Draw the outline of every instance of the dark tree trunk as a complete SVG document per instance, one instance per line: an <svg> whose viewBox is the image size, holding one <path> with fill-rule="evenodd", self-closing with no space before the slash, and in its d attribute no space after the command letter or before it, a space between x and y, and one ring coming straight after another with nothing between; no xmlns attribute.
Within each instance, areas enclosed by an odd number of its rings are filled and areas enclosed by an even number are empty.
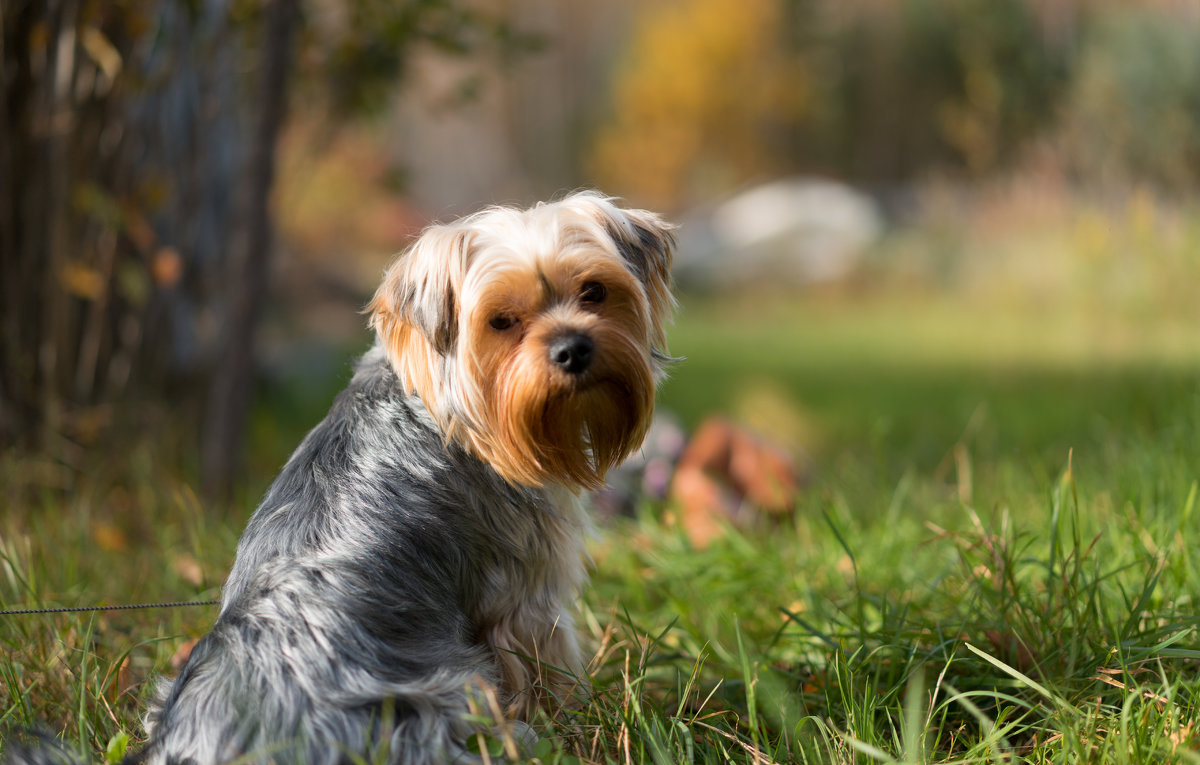
<svg viewBox="0 0 1200 765"><path fill-rule="evenodd" d="M234 168L243 151L236 125L242 111L235 84L244 52L224 0L199 0L195 3L117 4L70 0L0 0L0 415L0 447L15 445L46 450L49 457L74 460L111 420L142 413L141 399L158 400L167 380L194 381L203 377L212 344L203 338L199 320L212 298L212 275L226 259ZM192 411L176 399L172 417ZM113 410L127 395L133 406L119 413ZM194 384L172 390L189 400Z"/></svg>
<svg viewBox="0 0 1200 765"><path fill-rule="evenodd" d="M275 171L275 148L287 110L287 88L292 42L299 12L297 0L271 0L266 4L257 102L258 109L238 199L239 231L233 242L230 264L228 316L222 333L223 341L214 365L202 454L202 486L208 496L228 496L241 463L246 425L254 384L255 333L267 293L272 231L270 199Z"/></svg>
<svg viewBox="0 0 1200 765"><path fill-rule="evenodd" d="M30 68L30 42L37 15L31 2L0 16L0 84L3 88L3 97L0 101L0 269L0 367L0 445L19 440L28 441L39 420L40 403L37 394L37 352L36 325L25 318L31 315L36 283L35 263L26 256L27 241L36 235L28 230L24 213L25 201L38 194L39 179L29 171L33 145L32 112L35 89Z"/></svg>

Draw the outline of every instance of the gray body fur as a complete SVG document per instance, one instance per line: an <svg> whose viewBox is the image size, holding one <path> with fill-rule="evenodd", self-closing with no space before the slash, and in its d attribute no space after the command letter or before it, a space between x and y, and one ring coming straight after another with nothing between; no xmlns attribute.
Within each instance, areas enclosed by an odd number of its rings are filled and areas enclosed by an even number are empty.
<svg viewBox="0 0 1200 765"><path fill-rule="evenodd" d="M146 763L207 765L249 755L246 760L314 764L352 762L351 752L399 765L455 761L471 728L463 720L472 683L501 684L506 656L486 637L496 629L534 630L529 636L515 635L512 644L540 646L551 632L559 647L548 659L569 662L579 657L567 608L583 582L585 565L582 541L587 522L580 505L567 490L519 487L503 481L490 467L442 438L419 399L404 392L378 345L361 360L352 382L293 454L249 522L225 587L220 616L146 720L151 740L143 754Z"/></svg>

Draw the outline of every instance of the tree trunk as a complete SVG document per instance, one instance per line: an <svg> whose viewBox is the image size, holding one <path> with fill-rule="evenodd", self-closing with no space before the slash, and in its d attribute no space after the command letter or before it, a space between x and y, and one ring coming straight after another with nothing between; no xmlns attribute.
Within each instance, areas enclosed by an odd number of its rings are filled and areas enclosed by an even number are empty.
<svg viewBox="0 0 1200 765"><path fill-rule="evenodd" d="M287 109L286 97L293 35L298 18L298 0L269 0L264 13L258 108L238 199L239 231L234 240L227 283L231 292L221 346L213 368L202 455L202 488L209 497L228 497L242 458L246 423L253 391L255 348L255 333L267 292L272 230L270 199L275 171L275 149Z"/></svg>
<svg viewBox="0 0 1200 765"><path fill-rule="evenodd" d="M231 204L226 199L244 149L237 125L247 106L237 99L237 78L245 54L225 0L202 0L189 4L99 4L81 0L0 0L0 445L45 450L51 459L73 459L109 425L122 420L140 425L144 400L157 401L168 381L176 382L173 417L188 412L213 350L199 324L212 300L210 275L228 261ZM113 411L126 399L130 408Z"/></svg>

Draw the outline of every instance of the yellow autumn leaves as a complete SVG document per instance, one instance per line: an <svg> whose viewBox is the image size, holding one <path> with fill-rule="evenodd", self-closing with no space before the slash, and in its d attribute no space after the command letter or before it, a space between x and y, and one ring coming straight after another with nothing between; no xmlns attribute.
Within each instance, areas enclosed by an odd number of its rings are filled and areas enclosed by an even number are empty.
<svg viewBox="0 0 1200 765"><path fill-rule="evenodd" d="M587 162L590 173L601 188L611 189L636 203L660 209L674 209L689 201L687 189L734 185L766 173L773 164L772 138L803 114L808 102L806 74L798 57L784 45L785 9L781 0L680 0L646 11L639 18L627 56L615 79L612 114L598 132Z"/></svg>

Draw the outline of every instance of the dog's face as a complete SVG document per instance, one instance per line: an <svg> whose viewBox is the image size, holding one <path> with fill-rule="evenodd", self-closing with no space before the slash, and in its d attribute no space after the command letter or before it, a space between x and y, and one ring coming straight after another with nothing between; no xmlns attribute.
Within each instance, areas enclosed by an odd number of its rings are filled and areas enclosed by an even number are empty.
<svg viewBox="0 0 1200 765"><path fill-rule="evenodd" d="M673 242L671 227L649 211L620 209L598 194L585 192L526 210L493 208L443 226L430 227L389 269L367 311L403 384L420 396L447 439L457 440L511 482L535 486L550 482L596 489L608 470L640 445L652 415L654 392L666 359L664 326L674 305L668 288Z"/></svg>

